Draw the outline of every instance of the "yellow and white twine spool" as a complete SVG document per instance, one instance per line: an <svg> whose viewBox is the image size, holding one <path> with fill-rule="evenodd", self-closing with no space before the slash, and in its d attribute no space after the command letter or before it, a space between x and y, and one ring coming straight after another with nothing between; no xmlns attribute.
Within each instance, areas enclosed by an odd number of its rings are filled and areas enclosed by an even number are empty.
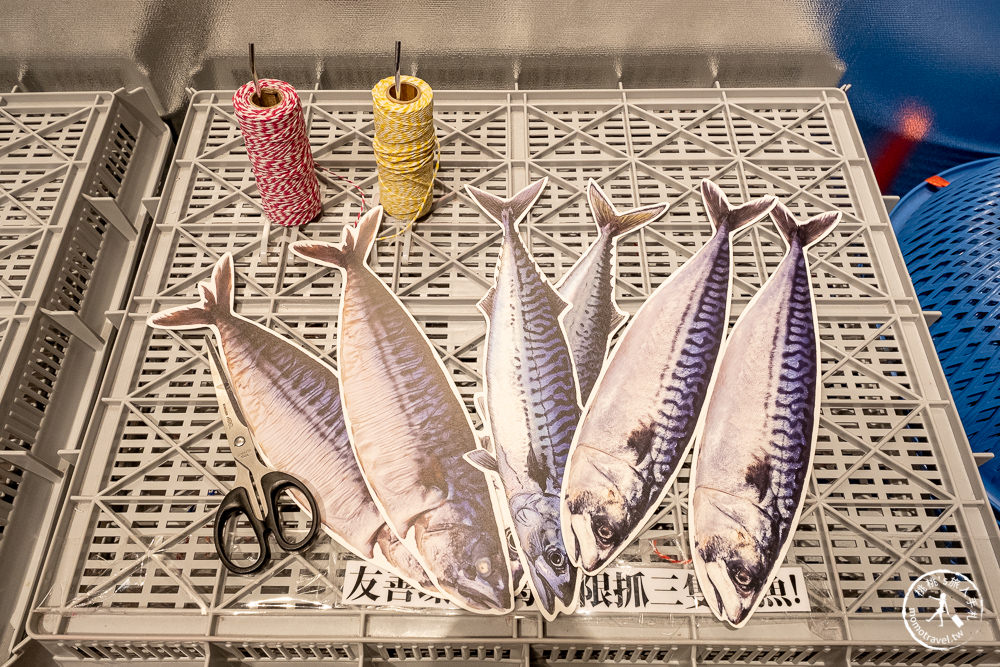
<svg viewBox="0 0 1000 667"><path fill-rule="evenodd" d="M394 76L383 79L372 88L375 132L373 147L378 169L380 201L388 215L409 222L398 233L378 239L383 240L393 238L407 231L417 219L429 211L432 203L433 183L439 166L437 141L433 123L433 91L426 82L416 77L401 76L400 91L395 91Z"/></svg>

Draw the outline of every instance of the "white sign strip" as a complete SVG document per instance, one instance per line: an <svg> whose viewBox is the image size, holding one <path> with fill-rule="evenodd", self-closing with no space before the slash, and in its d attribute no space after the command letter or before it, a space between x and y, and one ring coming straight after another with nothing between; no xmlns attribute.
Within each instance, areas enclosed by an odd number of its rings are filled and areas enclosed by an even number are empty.
<svg viewBox="0 0 1000 667"><path fill-rule="evenodd" d="M599 575L585 577L581 585L579 613L711 613L697 586L694 570L666 567L623 567L609 568ZM346 567L341 603L352 606L381 606L397 608L428 608L455 609L454 605L416 590L396 576L383 573L367 563L360 561L348 561ZM786 567L780 569L757 613L808 612L810 607L801 567ZM531 594L525 589L518 600L517 609L531 607Z"/></svg>

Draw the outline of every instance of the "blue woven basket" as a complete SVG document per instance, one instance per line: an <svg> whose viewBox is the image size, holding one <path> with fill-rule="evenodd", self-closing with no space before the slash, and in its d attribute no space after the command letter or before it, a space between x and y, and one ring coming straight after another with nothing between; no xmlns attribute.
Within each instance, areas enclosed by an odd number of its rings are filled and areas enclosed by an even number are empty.
<svg viewBox="0 0 1000 667"><path fill-rule="evenodd" d="M892 222L923 308L942 311L942 318L931 327L931 332L973 451L994 453L997 458L979 468L993 506L1000 510L1000 157L964 164L940 175L951 183L939 190L925 183L912 190L897 205L892 214Z"/></svg>

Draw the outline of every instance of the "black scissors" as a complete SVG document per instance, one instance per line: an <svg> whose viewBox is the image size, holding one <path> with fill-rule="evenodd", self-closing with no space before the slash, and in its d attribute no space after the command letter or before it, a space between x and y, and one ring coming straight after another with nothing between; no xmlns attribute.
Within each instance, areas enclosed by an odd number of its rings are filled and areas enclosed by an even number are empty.
<svg viewBox="0 0 1000 667"><path fill-rule="evenodd" d="M263 569L271 558L268 535L273 535L279 546L287 552L301 551L312 542L318 531L318 508L314 497L303 483L295 477L269 468L260 461L252 433L246 422L230 383L227 373L211 340L206 339L210 355L210 364L228 443L237 464L235 485L226 495L217 509L214 532L216 549L221 560L227 569L236 574L251 574ZM305 536L297 541L288 540L276 512L280 495L291 489L297 490L308 506L311 520ZM225 531L227 521L238 519L241 514L252 528L259 547L257 558L247 566L234 563L227 551Z"/></svg>

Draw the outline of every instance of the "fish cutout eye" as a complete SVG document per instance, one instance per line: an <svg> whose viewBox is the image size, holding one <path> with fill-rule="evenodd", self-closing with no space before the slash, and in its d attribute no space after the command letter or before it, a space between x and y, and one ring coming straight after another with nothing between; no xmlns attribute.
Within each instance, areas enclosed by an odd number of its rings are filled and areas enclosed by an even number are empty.
<svg viewBox="0 0 1000 667"><path fill-rule="evenodd" d="M602 548L607 548L612 542L614 538L614 531L611 525L603 518L595 518L593 523L594 527L594 534L598 543L599 543Z"/></svg>
<svg viewBox="0 0 1000 667"><path fill-rule="evenodd" d="M565 569L566 563L566 558L563 552L558 547L550 546L545 550L545 558L550 567L557 572L561 572Z"/></svg>
<svg viewBox="0 0 1000 667"><path fill-rule="evenodd" d="M490 559L486 557L479 559L476 563L476 570L480 575L484 577L489 576L492 572L493 567Z"/></svg>
<svg viewBox="0 0 1000 667"><path fill-rule="evenodd" d="M728 567L731 579L736 585L740 592L745 595L753 592L754 577L751 572L741 565L732 564Z"/></svg>

